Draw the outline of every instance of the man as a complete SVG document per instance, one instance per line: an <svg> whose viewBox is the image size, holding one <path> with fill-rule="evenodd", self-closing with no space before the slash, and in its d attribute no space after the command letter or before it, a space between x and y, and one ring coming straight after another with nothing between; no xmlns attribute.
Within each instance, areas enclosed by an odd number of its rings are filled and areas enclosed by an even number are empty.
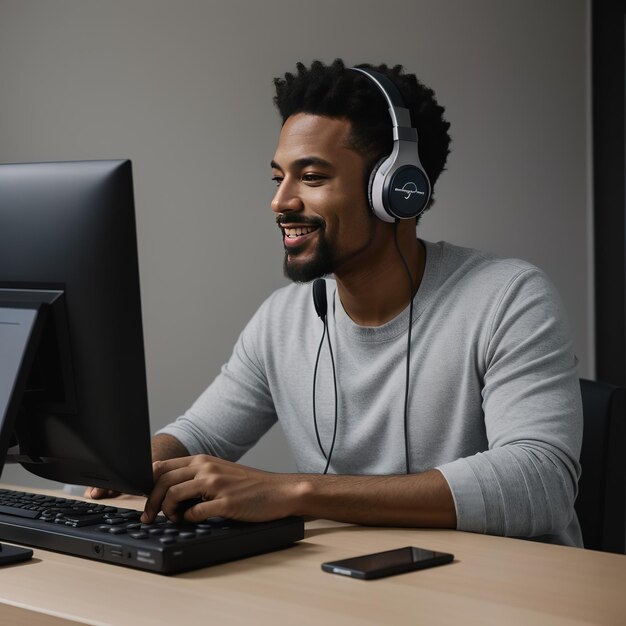
<svg viewBox="0 0 626 626"><path fill-rule="evenodd" d="M283 125L271 168L278 188L271 204L283 237L286 275L297 282L270 295L243 331L223 371L187 413L153 437L155 484L141 521L151 522L160 509L170 519L181 519L180 503L196 499L183 515L190 522L216 515L254 522L296 514L370 525L441 527L583 545L573 505L576 495L582 427L579 388L569 332L557 295L541 271L520 260L503 259L448 244L423 242L416 237L417 218L384 221L372 213L367 190L371 170L393 149L392 125L385 97L371 79L337 61L328 67L318 62L274 82ZM433 187L444 166L449 146L448 125L432 92L399 67L370 67L390 79L404 101L419 139L419 159ZM293 450L299 474L275 474L234 463L278 419ZM308 281L333 274L326 282L328 342L320 342L324 325L317 316Z"/></svg>

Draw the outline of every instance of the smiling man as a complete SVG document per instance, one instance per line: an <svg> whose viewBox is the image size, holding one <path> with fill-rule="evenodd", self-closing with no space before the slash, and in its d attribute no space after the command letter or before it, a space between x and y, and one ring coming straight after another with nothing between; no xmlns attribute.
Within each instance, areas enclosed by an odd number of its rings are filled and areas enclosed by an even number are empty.
<svg viewBox="0 0 626 626"><path fill-rule="evenodd" d="M277 187L272 206L285 249L284 273L295 282L269 296L245 328L221 373L189 410L153 438L155 483L142 519L150 522L160 510L176 520L181 501L197 500L183 515L192 522L214 515L255 522L294 514L372 525L448 527L476 532L528 537L571 545L583 545L573 505L576 496L582 426L579 388L569 330L557 295L542 271L521 260L505 259L442 242L430 243L417 238L415 229L446 160L449 144L448 126L432 91L398 67L379 66L368 76L337 61L329 66L316 62L276 81L276 101L283 123L271 167ZM297 462L297 474L268 473L235 463L278 419ZM316 310L309 281L328 277L314 287L327 297L325 310ZM405 215L403 202L418 204Z"/></svg>

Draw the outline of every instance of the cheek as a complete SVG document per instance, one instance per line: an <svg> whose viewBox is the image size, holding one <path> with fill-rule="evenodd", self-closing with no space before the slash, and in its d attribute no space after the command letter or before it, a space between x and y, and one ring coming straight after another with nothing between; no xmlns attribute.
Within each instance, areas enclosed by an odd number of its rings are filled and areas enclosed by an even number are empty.
<svg viewBox="0 0 626 626"><path fill-rule="evenodd" d="M326 187L314 190L309 196L309 208L325 221L325 236L329 242L345 247L351 247L352 243L359 245L363 239L367 239L371 236L372 222L373 217L364 193L356 193L352 190Z"/></svg>
<svg viewBox="0 0 626 626"><path fill-rule="evenodd" d="M338 226L342 234L346 233L354 240L360 240L371 237L373 215L368 204L363 197L354 197L354 195L346 198L342 210L338 215Z"/></svg>

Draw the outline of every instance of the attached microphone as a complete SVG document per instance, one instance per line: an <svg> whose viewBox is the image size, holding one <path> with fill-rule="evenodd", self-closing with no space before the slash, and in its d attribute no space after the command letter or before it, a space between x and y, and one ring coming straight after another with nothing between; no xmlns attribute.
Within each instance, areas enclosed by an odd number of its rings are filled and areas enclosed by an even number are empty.
<svg viewBox="0 0 626 626"><path fill-rule="evenodd" d="M313 284L313 296L314 306L317 314L323 321L326 317L327 313L327 297L325 281L324 279L316 279Z"/></svg>

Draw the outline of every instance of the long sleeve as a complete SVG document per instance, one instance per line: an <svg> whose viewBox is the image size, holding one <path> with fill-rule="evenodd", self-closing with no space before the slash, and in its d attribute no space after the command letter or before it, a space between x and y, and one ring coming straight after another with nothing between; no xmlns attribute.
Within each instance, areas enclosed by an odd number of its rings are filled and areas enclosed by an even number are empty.
<svg viewBox="0 0 626 626"><path fill-rule="evenodd" d="M563 533L572 520L580 467L578 461L582 437L582 414L579 385L569 332L558 296L543 275L535 269L525 269L513 278L507 287L491 321L484 357L485 373L482 393L484 417L489 450L442 465L438 468L445 476L451 488L457 510L458 528L462 530L511 536L538 537ZM574 528L571 543L579 543Z"/></svg>

